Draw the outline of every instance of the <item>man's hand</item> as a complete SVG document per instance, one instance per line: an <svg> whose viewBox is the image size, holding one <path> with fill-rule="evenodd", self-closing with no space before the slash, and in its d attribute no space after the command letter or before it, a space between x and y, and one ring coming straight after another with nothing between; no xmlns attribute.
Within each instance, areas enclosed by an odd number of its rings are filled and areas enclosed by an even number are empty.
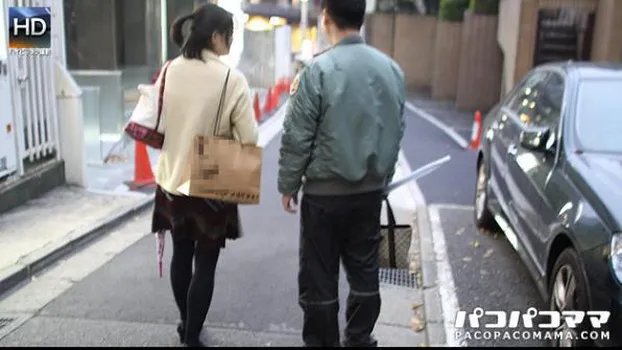
<svg viewBox="0 0 622 350"><path fill-rule="evenodd" d="M285 211L292 214L296 213L297 211L298 200L297 195L283 195L282 198L282 204Z"/></svg>

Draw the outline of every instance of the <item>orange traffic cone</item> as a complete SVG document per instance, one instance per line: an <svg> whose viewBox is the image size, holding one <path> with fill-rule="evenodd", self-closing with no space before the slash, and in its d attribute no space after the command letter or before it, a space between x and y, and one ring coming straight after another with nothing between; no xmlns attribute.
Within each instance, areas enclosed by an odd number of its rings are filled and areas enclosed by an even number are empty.
<svg viewBox="0 0 622 350"><path fill-rule="evenodd" d="M280 78L277 83L278 89L279 94L277 95L281 96L285 91L285 86L284 79L282 78Z"/></svg>
<svg viewBox="0 0 622 350"><path fill-rule="evenodd" d="M479 148L482 131L482 126L481 113L479 110L475 112L474 121L471 138L470 149L472 150L476 150Z"/></svg>
<svg viewBox="0 0 622 350"><path fill-rule="evenodd" d="M273 109L274 108L273 103L272 89L270 87L266 96L266 101L264 107L264 112L266 113L270 113Z"/></svg>
<svg viewBox="0 0 622 350"><path fill-rule="evenodd" d="M261 121L261 111L259 99L257 93L255 93L254 101L253 105L255 116L256 121Z"/></svg>
<svg viewBox="0 0 622 350"><path fill-rule="evenodd" d="M155 186L155 178L151 166L146 146L144 143L136 141L135 144L135 157L134 176L134 180L127 185L134 188L138 187Z"/></svg>
<svg viewBox="0 0 622 350"><path fill-rule="evenodd" d="M279 107L280 103L280 95L276 88L273 90L272 99L272 107L273 109L277 109Z"/></svg>

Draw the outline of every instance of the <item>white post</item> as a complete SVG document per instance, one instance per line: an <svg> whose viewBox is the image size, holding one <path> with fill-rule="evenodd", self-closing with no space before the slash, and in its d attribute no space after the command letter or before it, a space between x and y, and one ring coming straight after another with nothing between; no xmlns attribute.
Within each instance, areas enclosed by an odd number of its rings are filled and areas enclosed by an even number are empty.
<svg viewBox="0 0 622 350"><path fill-rule="evenodd" d="M65 163L65 171L66 183L83 187L87 187L86 174L86 160L85 153L84 120L81 96L82 92L80 88L75 82L68 71L58 62L54 61L55 77L55 81L57 96L59 116L59 147L62 152Z"/></svg>
<svg viewBox="0 0 622 350"><path fill-rule="evenodd" d="M305 44L304 43L307 37L308 20L309 6L308 0L300 0L301 12L300 30L301 32L301 43Z"/></svg>
<svg viewBox="0 0 622 350"><path fill-rule="evenodd" d="M161 31L161 64L167 61L168 55L168 29L167 0L160 0L160 9Z"/></svg>

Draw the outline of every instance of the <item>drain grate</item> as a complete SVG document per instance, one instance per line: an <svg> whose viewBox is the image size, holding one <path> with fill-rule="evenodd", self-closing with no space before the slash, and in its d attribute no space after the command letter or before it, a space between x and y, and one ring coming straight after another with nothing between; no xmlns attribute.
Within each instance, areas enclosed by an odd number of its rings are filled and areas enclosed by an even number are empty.
<svg viewBox="0 0 622 350"><path fill-rule="evenodd" d="M15 321L15 318L0 318L0 330L1 330Z"/></svg>
<svg viewBox="0 0 622 350"><path fill-rule="evenodd" d="M31 317L30 315L12 314L0 314L0 339L2 339L24 323Z"/></svg>
<svg viewBox="0 0 622 350"><path fill-rule="evenodd" d="M380 283L389 284L404 287L413 288L418 288L416 275L410 274L407 269L401 269L381 268L379 274Z"/></svg>
<svg viewBox="0 0 622 350"><path fill-rule="evenodd" d="M14 323L17 319L17 318L8 317L4 317L0 316L0 339L1 339L6 335L12 331Z"/></svg>

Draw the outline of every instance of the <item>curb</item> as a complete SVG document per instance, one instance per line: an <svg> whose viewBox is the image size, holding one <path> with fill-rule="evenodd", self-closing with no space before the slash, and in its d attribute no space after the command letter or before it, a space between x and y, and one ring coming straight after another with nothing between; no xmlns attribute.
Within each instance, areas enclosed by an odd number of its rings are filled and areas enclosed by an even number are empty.
<svg viewBox="0 0 622 350"><path fill-rule="evenodd" d="M89 226L71 233L59 240L43 247L23 257L15 264L0 271L0 297L22 283L28 280L36 274L67 256L74 251L84 246L107 233L113 228L119 226L131 217L144 211L154 203L154 196L150 195L128 209L121 209L116 213L105 219L100 220Z"/></svg>
<svg viewBox="0 0 622 350"><path fill-rule="evenodd" d="M445 330L441 296L438 284L435 250L434 250L432 229L428 213L427 202L416 181L412 181L408 186L416 205L416 226L414 229L418 234L418 242L414 241L409 250L409 256L411 260L411 266L420 271L421 283L421 288L423 292L423 305L425 320L427 346L442 347L447 346L447 335ZM400 160L405 161L405 155L400 152Z"/></svg>

